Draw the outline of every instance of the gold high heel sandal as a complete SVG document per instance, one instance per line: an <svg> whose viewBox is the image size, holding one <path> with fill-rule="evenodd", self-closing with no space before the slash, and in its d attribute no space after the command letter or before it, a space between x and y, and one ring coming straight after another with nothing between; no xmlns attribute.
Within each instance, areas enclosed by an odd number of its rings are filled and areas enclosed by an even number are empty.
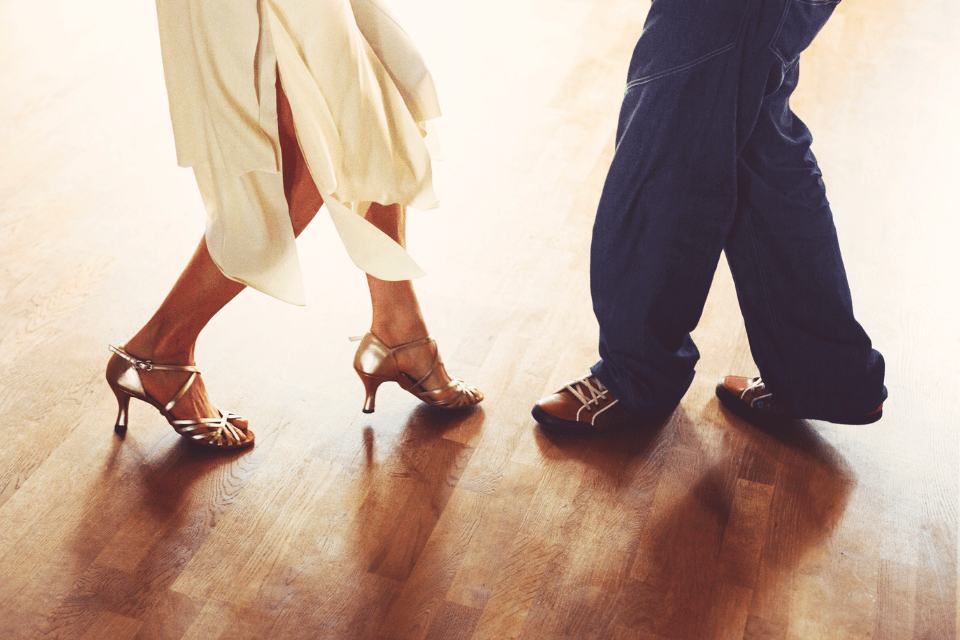
<svg viewBox="0 0 960 640"><path fill-rule="evenodd" d="M364 385L366 394L363 413L374 413L376 391L381 383L393 381L425 403L434 406L450 409L458 409L479 403L484 397L480 391L458 379L452 377L449 383L437 389L426 389L422 385L438 367L446 375L438 350L434 349L433 362L425 375L417 378L401 370L396 357L400 351L427 346L435 341L429 337L395 346L390 348L372 333L367 333L363 338L354 359L354 368Z"/></svg>
<svg viewBox="0 0 960 640"><path fill-rule="evenodd" d="M109 349L114 353L107 365L106 378L118 401L119 410L114 432L121 434L126 433L129 411L129 402L131 397L147 402L158 409L175 431L192 443L206 447L220 449L237 449L252 445L256 437L252 431L245 431L231 424L230 420L243 418L229 412L218 411L220 418L203 418L195 420L177 419L170 412L191 386L200 374L196 366L160 365L133 357L120 348L110 345ZM170 401L164 405L146 393L139 372L160 371L174 371L191 373L188 379Z"/></svg>

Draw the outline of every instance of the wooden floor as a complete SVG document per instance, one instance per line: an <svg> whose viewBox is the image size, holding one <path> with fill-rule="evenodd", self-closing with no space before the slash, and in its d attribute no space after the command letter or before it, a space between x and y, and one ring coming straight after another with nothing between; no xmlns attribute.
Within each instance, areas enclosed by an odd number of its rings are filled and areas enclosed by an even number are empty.
<svg viewBox="0 0 960 640"><path fill-rule="evenodd" d="M443 208L410 216L410 249L431 275L417 284L425 312L450 369L483 388L488 398L480 410L452 416L428 410L396 387L382 389L376 414L365 416L348 336L363 333L370 319L363 275L352 268L325 215L300 240L309 306L298 309L248 291L215 320L199 346L198 362L217 402L251 419L259 438L252 452L218 456L190 450L151 407L137 403L126 439L111 433L116 404L103 379L107 343L122 343L144 322L170 286L201 235L205 216L190 171L176 168L152 3L0 0L0 529L0 638L24 638L638 639L647 640L953 639L957 638L960 344L958 337L958 224L960 4L952 0L846 0L805 59L795 108L812 128L834 208L858 316L887 360L889 397L882 422L865 428L806 422L779 434L757 430L720 409L711 390L721 373L754 371L726 264L721 264L696 339L703 355L696 380L679 409L659 428L590 439L546 437L528 415L533 401L586 370L596 357L597 328L588 296L590 226L607 166L627 64L648 5L640 0L394 1L397 12L433 67L446 115L441 124L445 160L436 167Z"/></svg>

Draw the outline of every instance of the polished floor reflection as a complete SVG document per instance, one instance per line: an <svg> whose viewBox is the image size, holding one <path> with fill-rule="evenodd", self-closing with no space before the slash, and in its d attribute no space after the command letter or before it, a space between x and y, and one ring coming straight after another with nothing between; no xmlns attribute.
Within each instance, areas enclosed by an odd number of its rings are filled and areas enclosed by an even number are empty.
<svg viewBox="0 0 960 640"><path fill-rule="evenodd" d="M430 275L416 285L449 369L484 389L482 407L448 415L422 406L394 386L383 386L373 415L362 414L363 389L351 368L351 335L363 334L370 319L363 275L351 267L329 221L320 216L300 240L309 306L297 309L248 291L216 318L199 344L198 362L217 402L251 419L258 436L254 450L217 456L190 448L147 405L135 404L127 437L113 435L114 399L103 379L107 344L122 341L143 323L177 276L203 230L202 206L190 172L176 167L152 3L0 3L0 526L0 637L9 638L633 639L668 640L948 639L957 637L960 341L957 325L960 222L956 214L960 6L952 1L843 3L804 60L794 108L811 128L834 210L858 316L887 360L890 397L882 422L861 428L808 422L775 432L752 428L719 407L712 386L722 373L754 373L730 275L721 263L696 339L702 354L697 379L678 411L663 421L592 439L550 437L537 430L528 412L533 400L583 372L596 356L597 329L589 301L589 234L613 139L627 63L648 6L644 2L515 0L480 3L396 0L391 3L433 68L445 114L439 128L445 160L435 165L442 209L410 215L409 250Z"/></svg>

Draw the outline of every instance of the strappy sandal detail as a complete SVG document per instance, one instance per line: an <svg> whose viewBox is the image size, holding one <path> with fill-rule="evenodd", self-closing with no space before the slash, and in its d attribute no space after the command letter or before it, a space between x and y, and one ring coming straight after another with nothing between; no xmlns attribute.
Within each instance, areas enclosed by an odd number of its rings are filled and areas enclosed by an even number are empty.
<svg viewBox="0 0 960 640"><path fill-rule="evenodd" d="M141 360L130 355L121 348L110 345L108 349L116 355L107 363L106 378L118 401L119 409L115 429L115 433L122 434L127 430L130 398L136 398L154 406L175 430L189 442L201 446L218 449L237 449L253 445L255 438L254 432L236 427L229 421L243 418L233 413L217 410L220 415L216 418L178 419L171 414L171 410L184 396L201 372L194 366L168 365L155 364L148 360ZM156 371L186 372L191 374L171 400L164 405L146 393L139 371Z"/></svg>
<svg viewBox="0 0 960 640"><path fill-rule="evenodd" d="M483 400L483 393L458 378L451 378L449 382L439 388L427 389L422 384L439 368L448 378L438 350L434 348L433 361L426 374L418 378L401 370L397 361L396 354L404 350L426 347L435 341L429 337L390 347L370 332L363 337L354 360L354 367L364 386L366 394L363 413L374 413L376 392L381 383L393 381L428 405L450 409L458 409L476 404Z"/></svg>

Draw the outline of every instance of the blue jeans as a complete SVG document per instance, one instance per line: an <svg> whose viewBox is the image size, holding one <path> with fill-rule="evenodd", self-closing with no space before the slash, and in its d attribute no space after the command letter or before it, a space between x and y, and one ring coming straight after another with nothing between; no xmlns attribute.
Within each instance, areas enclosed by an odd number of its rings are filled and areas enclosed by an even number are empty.
<svg viewBox="0 0 960 640"><path fill-rule="evenodd" d="M871 412L886 399L883 359L855 318L832 216L807 127L790 111L789 98L799 79L799 57L828 19L837 3L818 0L654 0L632 59L618 127L616 152L598 206L591 251L591 285L594 308L600 327L600 361L592 368L595 375L626 407L641 415L673 410L691 384L699 353L689 335L699 321L721 251L727 254L753 356L769 389L792 415L839 422Z"/></svg>

